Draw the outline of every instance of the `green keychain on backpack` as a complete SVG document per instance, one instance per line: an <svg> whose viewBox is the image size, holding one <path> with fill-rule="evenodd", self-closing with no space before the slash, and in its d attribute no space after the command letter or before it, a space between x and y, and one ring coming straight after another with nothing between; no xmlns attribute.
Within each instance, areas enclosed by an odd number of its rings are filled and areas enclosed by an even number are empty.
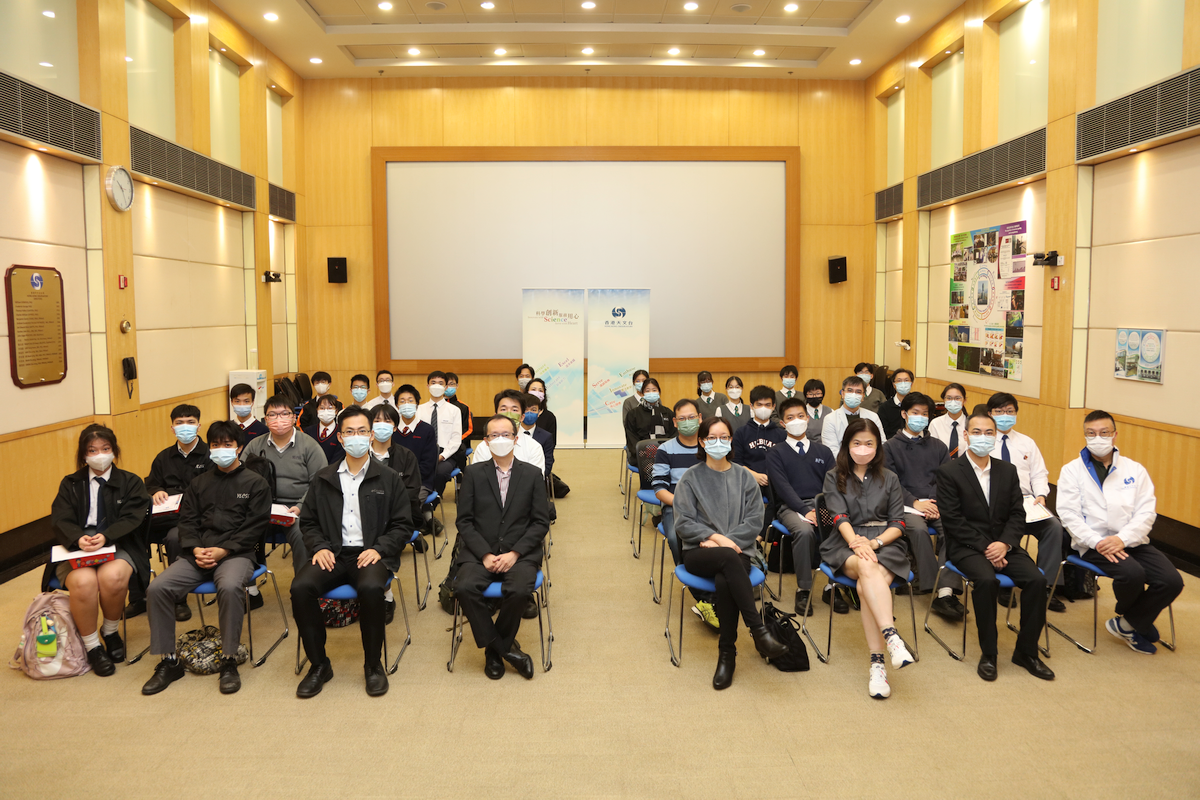
<svg viewBox="0 0 1200 800"><path fill-rule="evenodd" d="M57 654L57 632L50 623L48 616L44 615L40 619L41 625L41 633L36 636L37 647L36 648L37 658L51 660L55 658Z"/></svg>

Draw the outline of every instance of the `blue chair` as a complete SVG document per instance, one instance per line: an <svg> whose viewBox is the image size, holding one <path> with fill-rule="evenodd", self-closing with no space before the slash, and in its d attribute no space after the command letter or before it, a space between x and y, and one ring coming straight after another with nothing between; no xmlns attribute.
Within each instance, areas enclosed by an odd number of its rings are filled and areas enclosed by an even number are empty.
<svg viewBox="0 0 1200 800"><path fill-rule="evenodd" d="M441 514L442 533L443 539L440 549L437 545L437 535L436 526L433 527L432 542L432 546L434 550L435 559L441 558L448 542L448 533L445 526L445 514L444 503L440 503L439 507ZM431 491L422 505L422 509L431 505L440 498L437 491Z"/></svg>
<svg viewBox="0 0 1200 800"><path fill-rule="evenodd" d="M394 576L397 584L395 595L398 597L403 615L406 631L406 637L395 660L387 670L388 675L396 673L400 661L411 641L411 629L399 577L389 574L384 587L391 586ZM358 599L357 591L352 584L342 584L320 595L320 599L338 600L345 601ZM307 656L302 657L301 642L298 636L295 673L299 675L307 661ZM386 666L388 658L387 625L384 629L383 650L383 661Z"/></svg>
<svg viewBox="0 0 1200 800"><path fill-rule="evenodd" d="M622 492L624 496L623 503L623 518L628 520L631 503L632 476L638 474L638 468L634 465L626 463L627 469L624 476L624 480Z"/></svg>
<svg viewBox="0 0 1200 800"><path fill-rule="evenodd" d="M929 625L930 614L933 606L929 606L924 623L924 630L934 638L952 658L962 661L966 656L967 630L968 626L964 618L963 630L962 653L957 653L938 636ZM970 593L973 587L973 582L948 559L939 570L937 579L939 583L942 570L948 569L960 578L964 585L964 593L963 604L968 610L968 614L974 613L970 603ZM1015 599L1015 593L1010 596L1010 601L1006 612L1005 623L1007 628L1014 632L1019 632L1019 628L1011 622L1010 618ZM1002 590L1013 590L1015 585L1011 578L997 572L996 577ZM1050 658L1048 630L1046 630L1046 646L1039 646L1039 650L1045 657Z"/></svg>
<svg viewBox="0 0 1200 800"><path fill-rule="evenodd" d="M636 466L630 465L631 474L639 475L639 487L634 496L627 493L626 498L632 511L632 503L637 502L637 513L631 522L631 536L630 541L635 559L640 557L642 546L642 528L644 524L644 513L646 504L661 508L662 504L652 489L642 489L641 486L649 486L652 479L652 474L659 444L657 440L645 440L638 443L636 449ZM630 489L632 492L632 477Z"/></svg>
<svg viewBox="0 0 1200 800"><path fill-rule="evenodd" d="M60 583L56 575L53 575L50 579L47 585L50 591L60 591L67 592L66 588ZM127 654L130 650L127 629L127 620L122 609L122 638L125 643ZM126 663L132 665L141 659L149 650L149 644L143 650L131 658L127 655L126 659ZM152 579L155 573L151 571Z"/></svg>
<svg viewBox="0 0 1200 800"><path fill-rule="evenodd" d="M266 653L258 660L254 661L254 648L252 624L253 616L249 607L248 587L244 587L244 596L247 619L247 633L249 641L250 658L255 667L261 666L278 646L289 634L288 622L275 577L273 572L264 565L257 565L252 576L252 583L256 583L264 575L269 575L275 591L283 624L283 632ZM214 582L206 581L193 588L189 594L200 595L198 604L201 627L205 627L203 595L215 595L217 590Z"/></svg>
<svg viewBox="0 0 1200 800"><path fill-rule="evenodd" d="M1093 643L1090 649L1054 625L1047 621L1047 627L1074 644L1078 648L1086 653L1093 654L1097 646L1098 616L1098 592L1093 591ZM1070 554L1061 564L1054 583L1057 585L1058 580L1061 576L1064 565L1069 564L1086 571L1098 578L1112 578L1102 568L1087 561L1075 554ZM1158 642L1172 652L1176 651L1176 637L1172 604L1168 608L1171 636L1170 641L1162 640Z"/></svg>
<svg viewBox="0 0 1200 800"><path fill-rule="evenodd" d="M551 654L554 637L548 601L549 583L545 581L543 571L539 570L535 579L534 597L538 610L539 638L543 671L548 672L552 666ZM463 637L466 621L456 594L454 604L454 618L451 630L451 647L450 656L447 666L448 671L453 672L456 656ZM498 600L502 597L501 582L497 581L489 584L483 594L483 598ZM545 611L545 627L543 627L543 607Z"/></svg>
<svg viewBox="0 0 1200 800"><path fill-rule="evenodd" d="M780 534L779 543L771 546L774 547L783 548L785 539L790 538L791 534L784 524L777 519L772 522L771 527ZM782 595L783 572L782 555L781 551L779 561L779 570L778 589L775 595L776 599Z"/></svg>
<svg viewBox="0 0 1200 800"><path fill-rule="evenodd" d="M618 451L621 457L618 484L619 489L622 495L625 493L625 478L627 470L626 468L628 463L627 452L624 446Z"/></svg>
<svg viewBox="0 0 1200 800"><path fill-rule="evenodd" d="M455 499L457 500L460 489L461 473L462 473L461 468L456 467L450 475L450 478L453 482L455 490ZM468 449L467 454L469 458L470 449Z"/></svg>
<svg viewBox="0 0 1200 800"><path fill-rule="evenodd" d="M679 667L681 663L683 635L683 617L686 604L684 598L684 588L715 593L716 585L713 580L692 574L682 565L678 565L672 572L672 585L669 591L664 635L667 639L671 662L674 666ZM680 584L679 638L677 654L670 628L674 592L673 588L676 581ZM751 567L749 575L751 587L759 589L759 603L763 603L762 589L766 576L758 567Z"/></svg>
<svg viewBox="0 0 1200 800"><path fill-rule="evenodd" d="M427 599L432 587L430 570L428 560L428 554L427 550L421 553L426 567L427 581L424 596L421 595L421 591L419 585L419 577L415 546L415 544L421 537L420 531L414 531L408 543L414 545L413 552L414 584L415 597L417 604L418 611L426 609Z"/></svg>

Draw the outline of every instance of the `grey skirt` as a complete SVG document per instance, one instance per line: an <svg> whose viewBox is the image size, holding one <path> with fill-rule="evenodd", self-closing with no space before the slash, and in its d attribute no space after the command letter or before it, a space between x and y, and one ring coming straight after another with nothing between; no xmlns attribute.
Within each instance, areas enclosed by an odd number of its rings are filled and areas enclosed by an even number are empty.
<svg viewBox="0 0 1200 800"><path fill-rule="evenodd" d="M879 562L895 575L906 578L910 571L906 536L901 535L897 540L880 548L876 553ZM821 559L836 571L840 571L847 560L854 554L839 532L835 530L820 546ZM876 538L886 532L887 526L853 526L856 533L869 539Z"/></svg>
<svg viewBox="0 0 1200 800"><path fill-rule="evenodd" d="M73 570L69 561L63 561L58 563L55 570L55 575L63 589L66 589L66 578ZM116 542L115 547L114 560L121 560L130 564L133 570L135 576L137 573L137 568L130 555L125 552L120 542ZM85 535L94 535L96 532L94 527L84 528Z"/></svg>

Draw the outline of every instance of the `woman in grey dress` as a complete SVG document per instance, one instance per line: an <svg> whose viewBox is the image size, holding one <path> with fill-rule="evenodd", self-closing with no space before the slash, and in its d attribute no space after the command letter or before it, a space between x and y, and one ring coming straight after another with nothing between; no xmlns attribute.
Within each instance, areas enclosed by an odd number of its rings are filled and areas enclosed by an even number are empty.
<svg viewBox="0 0 1200 800"><path fill-rule="evenodd" d="M891 695L884 660L885 648L890 654L893 667L898 669L913 663L913 659L894 626L893 601L890 585L896 575L906 579L910 572L904 535L903 496L897 476L885 468L880 431L873 421L857 418L848 425L833 469L826 474L824 488L825 506L833 516L833 532L820 546L822 560L841 574L856 581L861 602L862 622L871 657L869 676L869 695L883 699Z"/></svg>

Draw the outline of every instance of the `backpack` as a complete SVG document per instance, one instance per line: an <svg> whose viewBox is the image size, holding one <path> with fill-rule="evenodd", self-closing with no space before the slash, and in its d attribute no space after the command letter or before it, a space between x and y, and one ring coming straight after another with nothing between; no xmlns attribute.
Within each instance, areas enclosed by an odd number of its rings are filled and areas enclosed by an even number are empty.
<svg viewBox="0 0 1200 800"><path fill-rule="evenodd" d="M454 585L457 577L458 565L457 561L461 548L461 538L456 536L455 542L452 551L448 573L446 577L439 585L439 592L438 599L441 606L447 614L454 615L455 590Z"/></svg>
<svg viewBox="0 0 1200 800"><path fill-rule="evenodd" d="M216 626L205 626L201 629L190 631L180 635L177 641L177 653L187 670L197 674L205 675L214 674L220 671L221 647L221 634ZM248 652L246 646L239 643L236 655L238 665L244 664L248 659Z"/></svg>
<svg viewBox="0 0 1200 800"><path fill-rule="evenodd" d="M326 627L339 628L348 626L358 619L360 611L359 600L342 600L321 598L318 600L324 623Z"/></svg>
<svg viewBox="0 0 1200 800"><path fill-rule="evenodd" d="M795 614L783 612L777 609L769 602L764 602L762 613L764 624L783 642L788 645L788 652L779 658L767 660L779 670L785 672L797 672L808 671L810 667L809 657L804 643L799 633L799 625L795 620Z"/></svg>
<svg viewBox="0 0 1200 800"><path fill-rule="evenodd" d="M27 610L22 629L22 636L10 664L10 668L23 670L30 677L40 681L78 676L91 671L82 640L71 616L68 595L55 591L42 593L36 597Z"/></svg>

